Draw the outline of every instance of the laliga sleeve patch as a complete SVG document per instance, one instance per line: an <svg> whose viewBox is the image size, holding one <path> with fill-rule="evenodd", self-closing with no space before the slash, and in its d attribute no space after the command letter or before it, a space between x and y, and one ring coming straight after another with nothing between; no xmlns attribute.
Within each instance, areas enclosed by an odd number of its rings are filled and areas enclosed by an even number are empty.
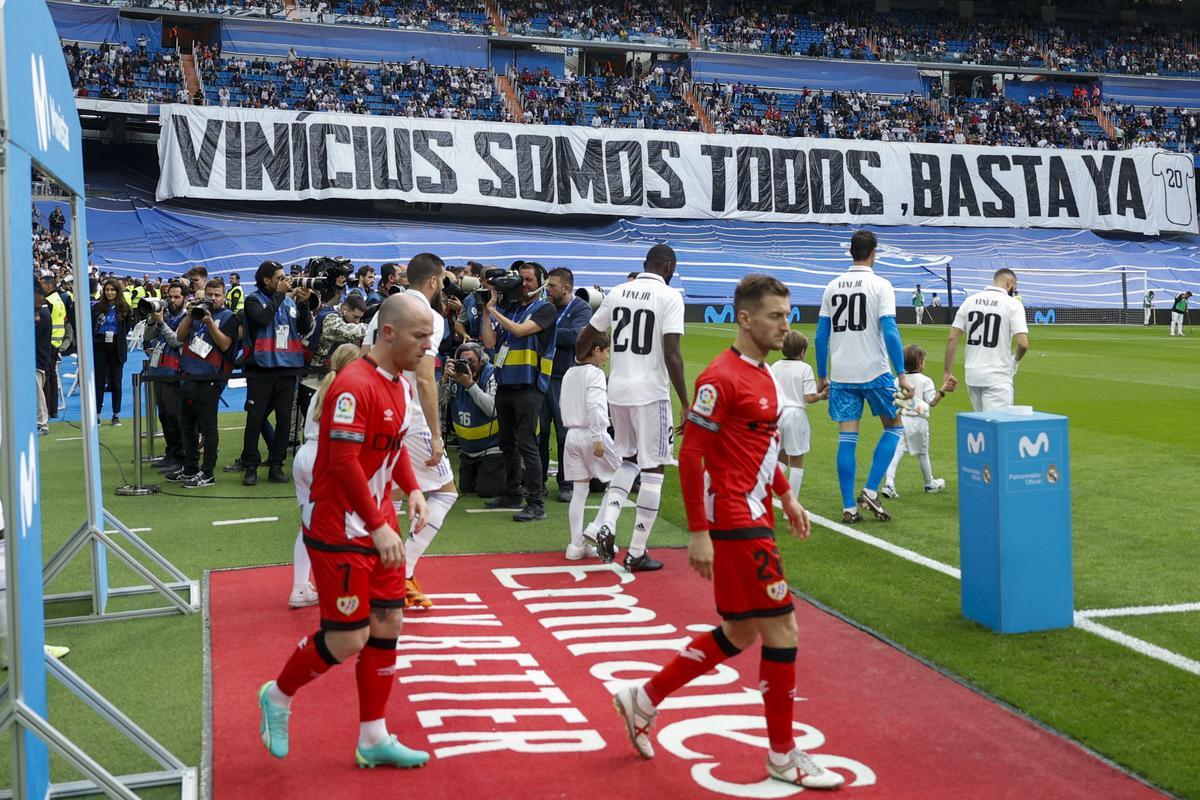
<svg viewBox="0 0 1200 800"><path fill-rule="evenodd" d="M715 409L718 399L718 393L716 387L710 384L705 384L698 387L692 411L697 414L706 417L711 416Z"/></svg>
<svg viewBox="0 0 1200 800"><path fill-rule="evenodd" d="M356 398L349 392L343 392L336 398L333 419L333 423L354 424L356 413Z"/></svg>

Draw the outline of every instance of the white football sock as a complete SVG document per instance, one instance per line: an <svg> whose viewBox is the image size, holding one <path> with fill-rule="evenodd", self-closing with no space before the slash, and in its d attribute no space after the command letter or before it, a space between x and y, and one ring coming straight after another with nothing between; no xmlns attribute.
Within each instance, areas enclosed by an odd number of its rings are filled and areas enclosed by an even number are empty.
<svg viewBox="0 0 1200 800"><path fill-rule="evenodd" d="M310 582L311 563L306 546L303 541L302 533L298 532L294 545L293 585L297 586L306 585Z"/></svg>
<svg viewBox="0 0 1200 800"><path fill-rule="evenodd" d="M635 462L623 461L614 475L604 495L598 519L600 524L608 526L615 534L623 503L627 498L640 471Z"/></svg>
<svg viewBox="0 0 1200 800"><path fill-rule="evenodd" d="M637 502L635 525L629 548L629 555L636 558L645 553L645 547L658 514L664 477L662 473L643 472L641 478L641 485Z"/></svg>
<svg viewBox="0 0 1200 800"><path fill-rule="evenodd" d="M791 467L789 470L789 481L792 494L798 497L801 489L804 475L804 467Z"/></svg>
<svg viewBox="0 0 1200 800"><path fill-rule="evenodd" d="M933 474L930 457L928 453L923 453L918 456L921 469L926 486L930 485L933 480Z"/></svg>
<svg viewBox="0 0 1200 800"><path fill-rule="evenodd" d="M360 726L359 747L371 747L379 744L388 738L388 733L385 719L378 719L369 721L360 722Z"/></svg>
<svg viewBox="0 0 1200 800"><path fill-rule="evenodd" d="M588 498L589 486L589 481L575 481L568 510L570 542L573 546L580 547L584 545L583 528L586 502Z"/></svg>
<svg viewBox="0 0 1200 800"><path fill-rule="evenodd" d="M268 699L271 704L280 707L289 709L293 698L282 692L274 682L268 687Z"/></svg>
<svg viewBox="0 0 1200 800"><path fill-rule="evenodd" d="M425 525L420 531L410 534L405 544L406 554L406 578L413 579L418 561L436 536L458 496L455 492L438 492L429 493L427 498L428 518Z"/></svg>

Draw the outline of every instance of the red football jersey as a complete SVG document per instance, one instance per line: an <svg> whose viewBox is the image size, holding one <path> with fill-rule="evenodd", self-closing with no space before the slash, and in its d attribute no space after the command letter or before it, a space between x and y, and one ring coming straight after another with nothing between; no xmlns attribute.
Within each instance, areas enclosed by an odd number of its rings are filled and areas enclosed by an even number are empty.
<svg viewBox="0 0 1200 800"><path fill-rule="evenodd" d="M401 487L415 487L407 452L402 448L412 388L401 376L391 376L368 357L360 358L338 372L322 403L317 452L309 505L301 511L305 536L327 546L374 549L368 532L386 523L395 529L397 522L389 491L394 477Z"/></svg>
<svg viewBox="0 0 1200 800"><path fill-rule="evenodd" d="M778 387L768 366L731 348L716 357L697 378L693 405L688 412L679 468L689 530L711 530L715 539L719 532L727 538L744 538L773 535L774 523L771 490L781 493L788 490L788 484L776 462L780 437L777 424L779 412Z"/></svg>

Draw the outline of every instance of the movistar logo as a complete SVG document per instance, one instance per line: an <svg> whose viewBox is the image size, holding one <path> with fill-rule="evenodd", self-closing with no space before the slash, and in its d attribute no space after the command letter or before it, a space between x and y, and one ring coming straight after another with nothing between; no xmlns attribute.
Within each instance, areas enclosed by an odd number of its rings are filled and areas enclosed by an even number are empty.
<svg viewBox="0 0 1200 800"><path fill-rule="evenodd" d="M1034 457L1044 452L1048 452L1050 448L1049 438L1046 432L1040 432L1033 440L1026 436L1022 436L1018 443L1019 454L1023 458Z"/></svg>
<svg viewBox="0 0 1200 800"><path fill-rule="evenodd" d="M32 526L35 507L37 502L39 482L38 478L37 457L38 452L35 436L31 432L28 442L27 449L20 454L18 467L19 471L20 513L20 535L23 540Z"/></svg>
<svg viewBox="0 0 1200 800"><path fill-rule="evenodd" d="M1055 310L1052 307L1044 312L1034 310L1034 324L1056 324L1056 319Z"/></svg>
<svg viewBox="0 0 1200 800"><path fill-rule="evenodd" d="M985 451L986 447L985 434L981 431L967 434L967 448L970 453L974 454L978 454Z"/></svg>
<svg viewBox="0 0 1200 800"><path fill-rule="evenodd" d="M46 78L44 59L41 54L31 54L32 94L39 146L42 151L48 150L51 136L66 150L70 151L70 136L69 127L57 103L49 92Z"/></svg>

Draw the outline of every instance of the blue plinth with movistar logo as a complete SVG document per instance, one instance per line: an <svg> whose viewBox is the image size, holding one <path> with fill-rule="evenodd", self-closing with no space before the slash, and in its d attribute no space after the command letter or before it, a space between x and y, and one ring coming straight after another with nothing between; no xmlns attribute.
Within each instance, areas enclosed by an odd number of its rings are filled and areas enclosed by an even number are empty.
<svg viewBox="0 0 1200 800"><path fill-rule="evenodd" d="M1020 414L1009 411L961 413L957 416L957 441L959 480L959 515L962 609L964 616L1002 633L1017 633L1072 626L1074 609L1071 535L1069 446L1067 417L1037 412Z"/></svg>

